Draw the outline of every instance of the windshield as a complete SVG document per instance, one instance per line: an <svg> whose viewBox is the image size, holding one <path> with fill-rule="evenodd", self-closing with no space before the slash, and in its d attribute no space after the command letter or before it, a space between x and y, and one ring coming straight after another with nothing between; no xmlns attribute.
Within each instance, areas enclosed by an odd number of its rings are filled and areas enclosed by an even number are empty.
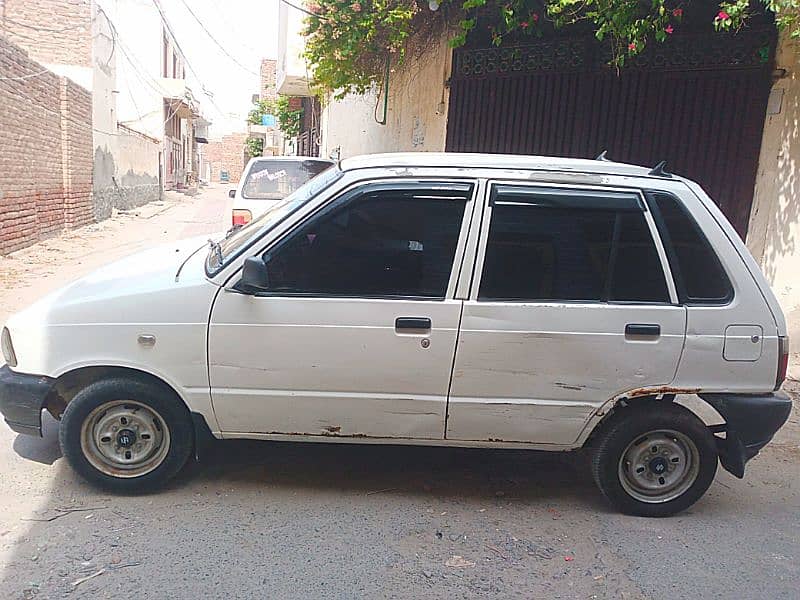
<svg viewBox="0 0 800 600"><path fill-rule="evenodd" d="M284 199L270 206L268 210L241 228L229 234L223 239L218 241L218 247L215 242L206 257L206 274L210 277L214 276L228 263L250 245L309 201L340 178L343 173L336 167L332 167L310 180Z"/></svg>
<svg viewBox="0 0 800 600"><path fill-rule="evenodd" d="M288 196L312 178L331 166L332 162L321 160L277 160L269 159L253 163L248 173L242 188L242 197L251 200L280 200Z"/></svg>

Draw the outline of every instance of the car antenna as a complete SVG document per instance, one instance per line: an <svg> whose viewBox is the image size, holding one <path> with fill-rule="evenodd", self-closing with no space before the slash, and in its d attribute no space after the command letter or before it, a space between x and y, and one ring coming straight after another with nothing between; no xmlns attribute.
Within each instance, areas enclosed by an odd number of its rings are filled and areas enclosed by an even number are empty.
<svg viewBox="0 0 800 600"><path fill-rule="evenodd" d="M672 177L672 174L666 171L666 160L662 160L654 167L649 171L648 175L662 177Z"/></svg>
<svg viewBox="0 0 800 600"><path fill-rule="evenodd" d="M609 158L607 156L607 150L603 150L594 160L606 162L611 162Z"/></svg>

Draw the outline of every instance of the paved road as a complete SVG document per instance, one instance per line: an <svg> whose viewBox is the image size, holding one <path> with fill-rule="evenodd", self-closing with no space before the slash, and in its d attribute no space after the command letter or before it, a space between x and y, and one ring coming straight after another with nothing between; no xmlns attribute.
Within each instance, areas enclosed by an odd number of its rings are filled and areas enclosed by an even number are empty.
<svg viewBox="0 0 800 600"><path fill-rule="evenodd" d="M609 509L595 490L583 457L506 451L240 442L219 443L209 461L190 465L168 489L156 495L116 497L95 491L76 477L59 455L55 421L47 420L43 439L18 436L0 425L0 566L0 598L144 598L255 597L394 598L515 597L538 598L797 598L800 575L800 425L797 410L774 444L752 463L743 482L721 471L706 497L680 517L658 520L620 516ZM0 261L0 318L26 304L37 296L109 260L159 241L223 229L227 207L224 188L214 188L193 199L174 199L46 243Z"/></svg>

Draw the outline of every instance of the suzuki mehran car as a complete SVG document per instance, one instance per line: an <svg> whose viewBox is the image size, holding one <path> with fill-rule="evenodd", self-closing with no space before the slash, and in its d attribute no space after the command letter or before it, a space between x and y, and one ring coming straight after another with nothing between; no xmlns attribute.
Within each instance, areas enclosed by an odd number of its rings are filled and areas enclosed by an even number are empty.
<svg viewBox="0 0 800 600"><path fill-rule="evenodd" d="M110 265L41 300L11 318L1 337L6 363L0 374L0 409L14 431L39 435L44 408L60 420L60 445L71 466L89 481L122 492L156 488L177 473L206 438L407 444L590 452L592 474L602 493L622 512L663 517L691 506L709 488L719 463L737 477L786 420L792 403L780 389L788 361L787 327L781 309L752 256L718 208L697 184L663 170L600 161L513 156L424 153L351 157L327 170L233 234L205 245L197 240L152 249ZM719 417L708 424L679 399L691 397Z"/></svg>

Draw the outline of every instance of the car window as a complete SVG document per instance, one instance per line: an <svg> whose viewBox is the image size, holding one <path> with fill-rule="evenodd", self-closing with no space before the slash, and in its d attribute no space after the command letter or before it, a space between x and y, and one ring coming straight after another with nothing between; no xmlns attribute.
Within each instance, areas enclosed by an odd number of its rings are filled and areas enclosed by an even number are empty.
<svg viewBox="0 0 800 600"><path fill-rule="evenodd" d="M377 189L349 195L309 222L264 255L268 270L270 292L335 296L444 298L453 263L466 203L471 195L471 184L448 184L444 187L423 185Z"/></svg>
<svg viewBox="0 0 800 600"><path fill-rule="evenodd" d="M496 186L494 190L491 219L479 292L479 300L670 302L663 269L638 196L630 193L609 193Z"/></svg>
<svg viewBox="0 0 800 600"><path fill-rule="evenodd" d="M693 303L717 303L729 301L733 296L733 289L730 281L715 252L697 224L677 197L667 192L647 192L647 197L657 216L656 222L662 236L681 301Z"/></svg>
<svg viewBox="0 0 800 600"><path fill-rule="evenodd" d="M264 160L253 162L242 187L242 198L254 200L280 200L292 193L306 182L331 166L330 162L310 159L301 161L297 160Z"/></svg>

